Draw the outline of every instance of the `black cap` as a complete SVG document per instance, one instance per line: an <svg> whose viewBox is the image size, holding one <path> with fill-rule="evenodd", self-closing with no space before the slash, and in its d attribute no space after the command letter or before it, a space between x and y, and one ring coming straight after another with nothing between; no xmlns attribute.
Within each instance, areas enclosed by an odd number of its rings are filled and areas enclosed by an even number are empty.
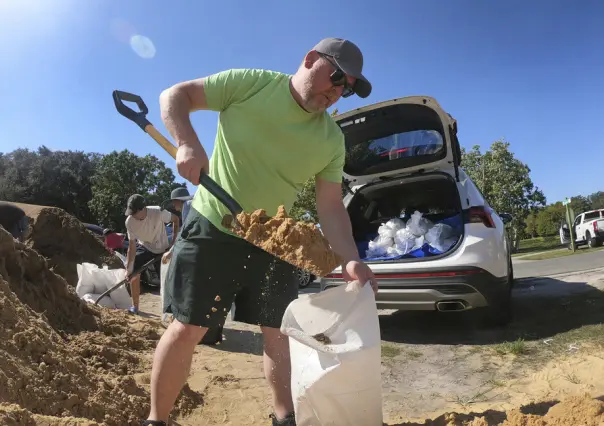
<svg viewBox="0 0 604 426"><path fill-rule="evenodd" d="M127 204L127 208L125 212L126 216L132 215L142 210L146 207L146 203L145 199L142 195L138 194L134 194L129 197Z"/></svg>
<svg viewBox="0 0 604 426"><path fill-rule="evenodd" d="M184 187L180 187L175 189L171 192L170 200L180 200L185 201L189 200L193 198L189 193L189 191Z"/></svg>
<svg viewBox="0 0 604 426"><path fill-rule="evenodd" d="M327 38L320 41L313 49L319 53L333 57L337 65L348 75L355 77L356 81L353 88L355 93L361 98L365 98L369 96L372 90L372 85L362 73L363 63L363 55L359 48L353 43L347 40L339 38Z"/></svg>

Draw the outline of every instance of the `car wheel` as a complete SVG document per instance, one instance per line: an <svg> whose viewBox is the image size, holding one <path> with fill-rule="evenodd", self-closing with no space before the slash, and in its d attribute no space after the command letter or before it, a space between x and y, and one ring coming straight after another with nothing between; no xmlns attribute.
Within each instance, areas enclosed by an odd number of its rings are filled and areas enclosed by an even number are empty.
<svg viewBox="0 0 604 426"><path fill-rule="evenodd" d="M143 287L145 287L152 290L158 289L160 288L160 284L158 281L157 283L153 281L153 276L150 272L149 270L146 270L141 273L140 279L142 288Z"/></svg>
<svg viewBox="0 0 604 426"><path fill-rule="evenodd" d="M512 321L513 317L512 289L514 284L514 277L513 266L510 260L507 282L507 287L506 291L501 293L497 299L489 301L489 306L485 308L484 315L484 319L487 326L492 327L505 327Z"/></svg>
<svg viewBox="0 0 604 426"><path fill-rule="evenodd" d="M300 288L304 288L308 286L310 283L314 281L314 276L307 271L300 269L297 270L297 275L299 286Z"/></svg>

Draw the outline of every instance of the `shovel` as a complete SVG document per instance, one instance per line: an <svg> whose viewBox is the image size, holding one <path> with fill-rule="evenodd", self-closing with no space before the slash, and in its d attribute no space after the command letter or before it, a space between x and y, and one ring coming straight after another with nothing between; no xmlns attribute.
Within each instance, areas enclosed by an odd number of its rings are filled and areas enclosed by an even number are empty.
<svg viewBox="0 0 604 426"><path fill-rule="evenodd" d="M151 266L151 265L162 258L162 253L144 264L130 274L123 280L117 283L107 290L100 295L95 302L95 306L99 304L100 300L109 295L123 285L129 282L132 277L137 275L141 273Z"/></svg>
<svg viewBox="0 0 604 426"><path fill-rule="evenodd" d="M115 90L113 94L114 103L119 113L135 123L148 134L166 151L175 159L177 148L156 129L147 119L148 108L140 96L121 91ZM241 206L222 188L210 177L202 171L200 178L200 184L229 210L231 214L231 222L235 228L245 233L246 229L239 222L237 216L244 211ZM314 257L329 261L328 268L323 263L322 268L308 269L317 275L330 272L340 263L336 254L327 247L326 241L320 241L319 256L315 250ZM264 251L275 256L299 269L306 269L305 265L314 268L313 264L299 263L299 256L293 252L277 254L269 251L262 247L262 241L248 241ZM136 103L140 111L136 112L124 104L124 101ZM312 232L311 238L325 240L315 228Z"/></svg>
<svg viewBox="0 0 604 426"><path fill-rule="evenodd" d="M117 110L120 114L137 124L142 130L148 134L169 154L176 159L177 148L154 127L147 119L148 108L140 96L117 90L113 90L113 96L114 102ZM209 176L202 171L200 178L200 184L222 203L231 213L236 225L241 226L237 221L237 215L243 211L238 202L233 198ZM124 101L136 103L140 111L136 112L125 104Z"/></svg>

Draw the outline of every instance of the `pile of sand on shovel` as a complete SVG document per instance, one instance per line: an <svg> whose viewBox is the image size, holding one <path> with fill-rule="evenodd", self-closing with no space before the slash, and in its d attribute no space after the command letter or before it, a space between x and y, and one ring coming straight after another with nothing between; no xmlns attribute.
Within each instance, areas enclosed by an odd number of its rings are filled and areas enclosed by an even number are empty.
<svg viewBox="0 0 604 426"><path fill-rule="evenodd" d="M273 217L268 216L265 210L260 209L250 214L243 212L237 215L237 220L242 227L236 226L231 215L225 216L222 223L233 232L247 241L273 255L321 278L331 272L342 263L342 259L332 250L327 240L315 224L308 222L299 222L287 215L284 206L279 206L277 214Z"/></svg>
<svg viewBox="0 0 604 426"><path fill-rule="evenodd" d="M110 268L123 268L122 262L115 256L111 255L105 247L101 238L87 229L79 220L62 209L53 207L38 206L25 204L16 204L22 208L30 218L30 228L26 241L29 246L47 258L49 264L55 272L64 277L70 285L76 286L78 280L76 264L85 262L95 264L100 267L105 263Z"/></svg>
<svg viewBox="0 0 604 426"><path fill-rule="evenodd" d="M13 239L9 233L0 227L0 425L137 425L149 412L149 395L147 387L135 378L150 372L149 351L157 344L161 330L159 322L130 316L125 313L89 305L79 299L74 290L63 278L52 271L46 259L33 249ZM186 387L180 397L176 413L185 413L202 403L202 396Z"/></svg>

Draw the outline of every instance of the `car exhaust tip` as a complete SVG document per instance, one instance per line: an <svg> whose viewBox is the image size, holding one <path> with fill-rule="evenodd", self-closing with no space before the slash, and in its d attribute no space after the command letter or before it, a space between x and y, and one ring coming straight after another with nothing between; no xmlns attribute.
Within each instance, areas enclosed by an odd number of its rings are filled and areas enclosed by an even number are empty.
<svg viewBox="0 0 604 426"><path fill-rule="evenodd" d="M436 308L437 310L442 312L447 311L463 311L468 309L468 306L466 302L462 301L441 301L436 303Z"/></svg>

